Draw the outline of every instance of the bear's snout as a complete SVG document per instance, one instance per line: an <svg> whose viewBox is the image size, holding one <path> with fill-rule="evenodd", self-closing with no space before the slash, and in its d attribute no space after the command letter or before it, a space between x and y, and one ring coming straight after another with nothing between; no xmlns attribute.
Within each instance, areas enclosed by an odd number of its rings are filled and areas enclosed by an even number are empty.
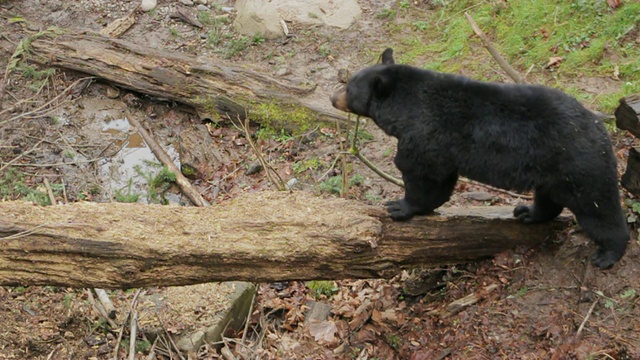
<svg viewBox="0 0 640 360"><path fill-rule="evenodd" d="M350 111L347 105L347 98L346 89L342 89L337 91L330 97L330 99L332 104L335 108L346 112L350 112Z"/></svg>

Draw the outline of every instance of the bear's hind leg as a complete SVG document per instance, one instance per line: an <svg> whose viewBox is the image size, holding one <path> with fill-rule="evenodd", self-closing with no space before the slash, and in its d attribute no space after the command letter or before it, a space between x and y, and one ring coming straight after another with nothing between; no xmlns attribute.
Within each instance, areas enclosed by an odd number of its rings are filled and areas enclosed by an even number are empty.
<svg viewBox="0 0 640 360"><path fill-rule="evenodd" d="M592 264L602 269L606 269L612 266L624 255L630 235L627 226L626 221L622 215L621 209L614 206L607 211L597 211L592 214L582 210L573 211L579 224L593 241L598 245L598 250L592 259Z"/></svg>
<svg viewBox="0 0 640 360"><path fill-rule="evenodd" d="M522 205L517 206L514 210L514 216L524 223L537 223L550 221L557 217L563 211L563 206L558 204L557 202L552 199L549 193L540 189L536 189L534 195L534 202L532 206Z"/></svg>
<svg viewBox="0 0 640 360"><path fill-rule="evenodd" d="M408 220L414 216L428 214L449 200L458 178L457 173L453 173L442 182L431 179L403 174L403 179L405 186L405 197L400 200L390 201L385 204L390 215L395 221L403 221Z"/></svg>

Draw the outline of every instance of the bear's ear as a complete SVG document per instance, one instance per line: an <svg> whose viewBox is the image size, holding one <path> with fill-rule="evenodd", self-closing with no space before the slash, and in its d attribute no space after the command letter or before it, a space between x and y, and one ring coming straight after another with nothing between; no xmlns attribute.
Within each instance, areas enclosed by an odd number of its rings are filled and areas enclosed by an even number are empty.
<svg viewBox="0 0 640 360"><path fill-rule="evenodd" d="M391 48L387 48L381 55L380 57L382 65L383 64L395 64L395 62L393 56L393 49Z"/></svg>
<svg viewBox="0 0 640 360"><path fill-rule="evenodd" d="M376 94L378 98L383 99L389 96L391 92L391 85L388 78L384 76L380 75L376 75L373 81L373 90L375 94Z"/></svg>

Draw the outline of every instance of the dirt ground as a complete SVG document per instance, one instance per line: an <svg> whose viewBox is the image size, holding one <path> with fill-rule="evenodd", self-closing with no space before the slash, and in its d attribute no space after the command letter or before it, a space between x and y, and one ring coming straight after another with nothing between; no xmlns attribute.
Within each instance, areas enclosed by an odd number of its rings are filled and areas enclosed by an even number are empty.
<svg viewBox="0 0 640 360"><path fill-rule="evenodd" d="M639 293L640 251L635 229L626 255L613 269L604 271L593 268L588 260L595 247L576 228L558 242L532 249L515 249L485 261L402 275L390 280L338 280L323 291L312 292L304 283L262 284L247 333L230 333L225 347L239 358L296 359L640 359ZM27 76L24 71L7 73L0 105L0 156L3 164L13 161L1 174L24 173L23 184L44 193L51 186L57 202L89 201L112 201L116 195L144 188L144 178L128 184L127 179L137 174L126 155L139 160L154 160L132 136L122 117L153 114L146 124L175 159L179 155L179 133L200 123L194 116L177 105L119 89L99 81L90 82L80 93L65 97L56 97L83 75L59 71L45 76L47 81ZM232 56L207 44L206 33L169 16L178 1L160 1L156 12L137 14L135 25L121 37L128 41L253 68L270 75L308 79L318 84L318 91L327 96L338 87L338 70L354 70L374 62L379 51L403 38L404 34L390 32L385 19L376 16L386 5L383 1L359 1L364 13L355 28L343 31L324 27L300 28L290 24L293 39L260 41ZM0 287L0 359L112 359L119 329L111 329L90 304L86 290L45 287ZM0 1L0 67L5 70L21 39L53 25L63 28L99 30L112 21L129 13L138 5L138 1L52 0ZM295 182L297 190L334 192L337 186L328 180L344 170L337 161L343 135L332 128L317 128L306 134L292 137L285 134L256 137L258 145L285 182ZM246 170L257 161L241 130L230 126L208 126L213 149L224 161L193 182L196 187L213 204L246 192L273 188L264 171L249 175ZM400 196L401 189L383 180L355 160L350 165L350 197L377 204ZM523 199L472 183L460 182L449 205L482 204L516 205ZM369 123L361 151L384 170L399 175L392 163L394 142ZM313 300L331 305L329 320L304 324L305 312ZM612 87L611 79L576 79L575 86L586 91L604 92ZM632 138L619 132L614 139L622 172ZM127 309L134 292L115 291L110 293L116 306ZM178 358L174 350L159 350L151 357L142 348L136 358ZM201 359L224 358L217 349L206 347L190 357ZM467 296L476 296L477 303L453 310L446 306ZM408 278L423 278L422 291L408 291ZM187 202L172 188L166 196L168 202ZM431 2L415 2L416 11L431 11ZM211 7L215 16L234 17L219 7ZM478 61L492 61L478 44ZM39 195L15 190L7 198ZM219 31L235 36L229 23L223 23ZM126 358L125 346L120 347L119 358ZM234 1L222 1L223 7L233 7Z"/></svg>

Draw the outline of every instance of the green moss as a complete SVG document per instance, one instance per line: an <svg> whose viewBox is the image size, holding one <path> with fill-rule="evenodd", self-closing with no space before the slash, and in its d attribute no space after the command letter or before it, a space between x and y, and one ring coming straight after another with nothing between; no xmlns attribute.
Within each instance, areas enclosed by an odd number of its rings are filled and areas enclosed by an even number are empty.
<svg viewBox="0 0 640 360"><path fill-rule="evenodd" d="M198 173L198 169L191 165L186 163L182 163L180 169L182 174L186 177L190 179L194 179L196 178Z"/></svg>
<svg viewBox="0 0 640 360"><path fill-rule="evenodd" d="M287 105L277 104L273 102L267 103L257 103L252 105L249 115L252 120L264 126L274 129L283 129L293 136L307 132L318 125L318 121L315 114L309 110L303 107L294 105Z"/></svg>

